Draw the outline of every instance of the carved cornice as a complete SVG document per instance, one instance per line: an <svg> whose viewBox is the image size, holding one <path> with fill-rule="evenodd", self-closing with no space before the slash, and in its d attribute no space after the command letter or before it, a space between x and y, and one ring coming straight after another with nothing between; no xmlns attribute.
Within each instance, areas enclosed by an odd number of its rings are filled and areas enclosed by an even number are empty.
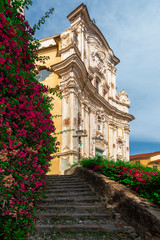
<svg viewBox="0 0 160 240"><path fill-rule="evenodd" d="M103 73L101 73L97 67L93 67L89 66L88 71L89 69L90 74L92 74L92 77L96 75L98 78L101 78L105 79L105 77Z"/></svg>
<svg viewBox="0 0 160 240"><path fill-rule="evenodd" d="M57 156L61 156L59 157L65 156L69 156L71 154L78 155L78 151L71 150L69 151L58 153L57 152Z"/></svg>
<svg viewBox="0 0 160 240"><path fill-rule="evenodd" d="M56 34L58 35L55 35L41 39L39 41L41 45L39 48L39 50L40 50L50 47L56 46L57 44L54 38L56 38L60 36L60 34Z"/></svg>
<svg viewBox="0 0 160 240"><path fill-rule="evenodd" d="M51 66L51 67L56 73L62 77L71 72L75 72L74 73L78 72L79 76L77 77L80 77L85 80L84 81L88 78L88 74L85 67L84 63L83 63L80 58L77 54L73 54L64 60L58 63Z"/></svg>
<svg viewBox="0 0 160 240"><path fill-rule="evenodd" d="M123 103L117 100L112 97L107 98L123 106L125 106L129 108L131 107L127 104L123 102Z"/></svg>
<svg viewBox="0 0 160 240"><path fill-rule="evenodd" d="M70 44L66 47L60 50L59 53L60 55L64 53L69 51L70 49L74 49L74 51L80 58L81 54L77 46L73 43Z"/></svg>
<svg viewBox="0 0 160 240"><path fill-rule="evenodd" d="M106 111L109 112L119 118L124 118L128 121L132 121L134 118L134 116L130 114L117 109L117 108L113 106L109 103L99 94L95 92L95 88L89 80L88 78L88 74L86 68L84 64L77 54L73 54L67 58L59 63L52 65L51 67L56 73L62 77L71 72L73 72L76 76L76 80L78 84L81 89L81 91L84 91L88 96L91 102L95 103L95 107L97 105L103 107L105 112Z"/></svg>
<svg viewBox="0 0 160 240"><path fill-rule="evenodd" d="M46 65L36 65L36 70L35 68L36 74L39 73L40 70L45 69L46 69L51 72L54 72L52 68L50 67L46 67Z"/></svg>

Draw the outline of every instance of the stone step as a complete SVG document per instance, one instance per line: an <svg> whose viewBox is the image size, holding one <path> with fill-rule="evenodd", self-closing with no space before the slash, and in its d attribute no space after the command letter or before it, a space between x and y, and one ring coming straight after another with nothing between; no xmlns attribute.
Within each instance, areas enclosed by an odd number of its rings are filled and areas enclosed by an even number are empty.
<svg viewBox="0 0 160 240"><path fill-rule="evenodd" d="M97 204L100 202L97 200L87 199L85 200L81 199L83 200L76 201L71 199L67 201L62 199L61 200L57 200L49 199L41 204L44 206L45 206L49 204L71 204L75 205L79 204L80 205L85 204L83 205L92 204Z"/></svg>
<svg viewBox="0 0 160 240"><path fill-rule="evenodd" d="M49 184L82 184L87 185L86 182L82 181L81 181L73 180L75 181L67 180L63 181L59 180L59 181L52 180L50 181L51 180L47 181Z"/></svg>
<svg viewBox="0 0 160 240"><path fill-rule="evenodd" d="M102 225L92 224L93 225L86 224L82 224L60 225L62 224L56 225L41 225L35 224L35 229L39 232L44 233L56 231L57 232L70 232L68 231L75 232L80 232L84 231L91 232L97 232L101 231L106 232L124 232L124 229L115 225L112 223L108 223L105 225L106 224Z"/></svg>
<svg viewBox="0 0 160 240"><path fill-rule="evenodd" d="M82 188L89 188L89 186L84 184L77 184L71 183L73 184L48 184L47 187L50 186L48 187L61 188L79 188L77 187Z"/></svg>
<svg viewBox="0 0 160 240"><path fill-rule="evenodd" d="M73 184L48 184L47 187L50 188L55 188L53 189L62 188L88 188L89 190L89 186L88 186L84 184L77 184L71 183Z"/></svg>
<svg viewBox="0 0 160 240"><path fill-rule="evenodd" d="M108 213L112 215L113 216L114 216L114 212L110 210L111 211L106 211L102 206L98 208L97 207L91 208L72 208L74 207L70 208L44 208L46 207L42 208L36 210L37 214L42 213L55 214L59 215L57 214L83 214L81 213L90 214L95 214L100 213L98 214ZM47 206L51 206L51 204L50 204ZM81 207L81 205L79 205L77 206Z"/></svg>
<svg viewBox="0 0 160 240"><path fill-rule="evenodd" d="M76 218L85 218L83 219L90 218L107 218L111 217L111 215L106 213L63 213L59 214L51 213L40 213L36 214L37 219L38 218L49 219L55 218L54 219L60 218L67 219L73 218L71 219Z"/></svg>
<svg viewBox="0 0 160 240"><path fill-rule="evenodd" d="M35 229L36 231L35 237L28 240L42 240L46 239L67 240L97 240L122 239L128 240L133 238L126 238L126 234L123 238L119 238L120 234L126 233L125 228L126 227L123 221L117 223L114 217L114 211L111 209L106 210L107 203L102 201L101 200L88 184L73 175L51 175L46 178L48 184L42 204L38 206L36 217ZM95 235L88 238L89 234L94 234L98 234L100 235ZM70 233L75 235L71 237ZM103 239L101 234L103 231ZM108 237L110 233L111 238ZM82 237L79 235L81 233Z"/></svg>
<svg viewBox="0 0 160 240"><path fill-rule="evenodd" d="M101 232L103 231L95 232L89 232L83 231L85 232L62 232L44 233L37 233L35 237L32 233L30 236L28 240L49 240L47 239L54 240L114 240L133 240L134 238L127 233L115 232ZM135 238L138 240L140 239Z"/></svg>
<svg viewBox="0 0 160 240"><path fill-rule="evenodd" d="M51 181L58 182L85 182L82 180L80 180L76 178L70 178L64 179L66 178L61 179L57 179L51 178L50 179L46 179L46 181L50 181L53 182Z"/></svg>
<svg viewBox="0 0 160 240"><path fill-rule="evenodd" d="M72 180L64 181L56 181L52 180L54 181L48 181L48 184L55 184L60 185L65 184L63 185L72 184L74 185L76 184L80 185L78 184L89 185L87 183L78 181L70 181Z"/></svg>
<svg viewBox="0 0 160 240"><path fill-rule="evenodd" d="M67 191L67 190L78 189L83 190L81 189L85 190L89 190L91 189L87 186L75 186L77 185L73 186L71 186L67 185L69 186L47 186L46 190L47 188L47 190L52 189L63 190L63 189Z"/></svg>
<svg viewBox="0 0 160 240"><path fill-rule="evenodd" d="M50 180L53 179L59 180L60 179L77 179L75 180L79 179L79 178L73 175L60 175L56 176L50 175L51 176L48 176L45 178Z"/></svg>
<svg viewBox="0 0 160 240"><path fill-rule="evenodd" d="M41 209L45 209L48 210L53 209L51 210L58 209L80 209L84 210L84 209L88 210L86 209L101 210L102 208L102 204L98 203L99 204L92 204L92 205L90 204L86 205L82 204L84 205L79 205L79 203L75 203L74 205L72 204L73 205L65 204L51 204L46 206L42 205L41 205L37 208Z"/></svg>
<svg viewBox="0 0 160 240"><path fill-rule="evenodd" d="M60 193L56 193L46 194L44 197L48 198L47 197L53 198L52 197L54 198L55 197L61 197L76 196L81 196L79 197L88 196L95 196L97 195L93 193L88 191L83 191L85 192L80 193L82 192L74 192L71 194L67 192L65 194L64 192Z"/></svg>
<svg viewBox="0 0 160 240"><path fill-rule="evenodd" d="M93 224L102 225L110 223L114 224L114 221L109 218L53 218L47 219L41 218L37 218L36 220L36 224L39 225L65 225L78 224L91 225Z"/></svg>
<svg viewBox="0 0 160 240"><path fill-rule="evenodd" d="M51 189L47 189L46 193L48 194L49 193L66 193L70 194L75 193L79 193L79 192L83 194L83 192L91 192L91 190L87 188L83 189L85 188L77 188L71 189L73 188L69 189L68 188L66 189L55 189L49 188Z"/></svg>
<svg viewBox="0 0 160 240"><path fill-rule="evenodd" d="M97 197L93 196L73 196L63 197L59 196L61 197L49 198L45 198L44 202L49 202L54 200L55 201L67 201L65 202L72 201L78 202L81 201L89 201L87 200L92 201L99 201L101 200Z"/></svg>

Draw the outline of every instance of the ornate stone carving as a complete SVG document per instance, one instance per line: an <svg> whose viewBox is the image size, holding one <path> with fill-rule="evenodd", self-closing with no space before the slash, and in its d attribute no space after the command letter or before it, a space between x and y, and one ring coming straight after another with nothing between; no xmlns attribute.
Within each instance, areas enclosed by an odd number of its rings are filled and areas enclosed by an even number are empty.
<svg viewBox="0 0 160 240"><path fill-rule="evenodd" d="M111 83L111 88L114 89L114 87L115 87L113 83Z"/></svg>
<svg viewBox="0 0 160 240"><path fill-rule="evenodd" d="M96 142L96 146L97 146L104 149L105 147L105 143L104 145L103 141L99 140L96 140L95 144Z"/></svg>
<svg viewBox="0 0 160 240"><path fill-rule="evenodd" d="M69 92L68 89L64 89L63 93L65 93L65 94Z"/></svg>
<svg viewBox="0 0 160 240"><path fill-rule="evenodd" d="M85 128L83 132L85 134L87 134L87 130Z"/></svg>
<svg viewBox="0 0 160 240"><path fill-rule="evenodd" d="M99 71L101 74L105 74L106 70L105 63L104 65L104 60L106 57L105 53L102 51L96 51L98 52L93 52L91 53L91 57L93 61L93 67L97 67Z"/></svg>
<svg viewBox="0 0 160 240"><path fill-rule="evenodd" d="M78 43L78 33L76 29L73 29L72 33L73 31L73 40L76 45L78 45L79 41Z"/></svg>
<svg viewBox="0 0 160 240"><path fill-rule="evenodd" d="M57 45L56 44L55 40L52 38L50 39L49 39L41 41L40 42L41 45L40 45L39 49L48 47L53 46Z"/></svg>
<svg viewBox="0 0 160 240"><path fill-rule="evenodd" d="M67 81L70 77L70 74L67 74L63 76L62 79L63 81Z"/></svg>
<svg viewBox="0 0 160 240"><path fill-rule="evenodd" d="M69 151L71 149L66 145L63 149L63 151Z"/></svg>
<svg viewBox="0 0 160 240"><path fill-rule="evenodd" d="M66 127L70 125L70 118L67 118L63 120L63 125Z"/></svg>
<svg viewBox="0 0 160 240"><path fill-rule="evenodd" d="M65 96L66 103L68 104L68 102L69 96Z"/></svg>
<svg viewBox="0 0 160 240"><path fill-rule="evenodd" d="M61 42L62 48L62 49L70 45L71 44L73 44L73 32L69 31L71 30L66 30L65 32L61 34L61 38L62 44Z"/></svg>
<svg viewBox="0 0 160 240"><path fill-rule="evenodd" d="M94 152L95 142L94 138L91 142L91 153L93 156Z"/></svg>
<svg viewBox="0 0 160 240"><path fill-rule="evenodd" d="M76 118L73 119L73 123L76 127L78 124L78 119Z"/></svg>
<svg viewBox="0 0 160 240"><path fill-rule="evenodd" d="M117 156L121 158L123 154L123 144L120 140L117 144Z"/></svg>
<svg viewBox="0 0 160 240"><path fill-rule="evenodd" d="M127 94L125 90L123 89L118 95L121 102L125 104L130 104L130 101Z"/></svg>

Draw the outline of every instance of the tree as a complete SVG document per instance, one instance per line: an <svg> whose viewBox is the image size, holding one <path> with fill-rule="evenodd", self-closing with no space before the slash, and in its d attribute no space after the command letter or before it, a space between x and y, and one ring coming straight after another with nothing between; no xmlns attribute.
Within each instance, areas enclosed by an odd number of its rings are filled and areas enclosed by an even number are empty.
<svg viewBox="0 0 160 240"><path fill-rule="evenodd" d="M0 239L11 240L22 240L26 238L27 233L34 230L35 211L43 198L46 191L46 179L45 175L49 170L51 155L57 153L57 146L56 137L50 135L55 132L55 128L50 111L52 107L51 102L54 98L46 96L48 92L56 94L54 90L44 86L34 78L35 68L35 61L39 60L37 51L39 45L38 41L33 36L36 30L45 22L45 18L54 11L50 9L37 25L31 28L21 13L24 6L33 3L29 0L14 0L11 7L10 0L1 0L0 3L0 227Z"/></svg>

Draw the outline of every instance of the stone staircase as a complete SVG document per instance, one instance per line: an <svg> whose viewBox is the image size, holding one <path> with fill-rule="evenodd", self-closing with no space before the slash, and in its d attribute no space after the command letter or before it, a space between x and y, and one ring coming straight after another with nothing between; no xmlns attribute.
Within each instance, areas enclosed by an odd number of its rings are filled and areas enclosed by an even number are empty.
<svg viewBox="0 0 160 240"><path fill-rule="evenodd" d="M31 240L47 240L51 239L62 240L101 240L105 239L116 240L122 240L133 239L139 240L141 239L136 233L134 229L126 224L121 218L119 214L114 211L111 206L107 205L107 203L102 201L86 182L84 182L73 175L47 175L48 185L48 190L45 196L45 201L40 205L36 216L37 220L35 225L36 233L31 235L28 239Z"/></svg>

